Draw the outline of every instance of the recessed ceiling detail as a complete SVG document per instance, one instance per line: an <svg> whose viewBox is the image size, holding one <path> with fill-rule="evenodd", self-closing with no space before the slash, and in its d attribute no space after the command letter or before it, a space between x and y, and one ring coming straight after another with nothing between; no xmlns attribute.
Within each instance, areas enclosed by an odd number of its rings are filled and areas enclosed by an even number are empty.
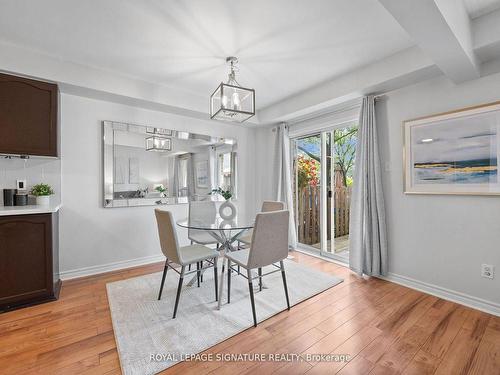
<svg viewBox="0 0 500 375"><path fill-rule="evenodd" d="M489 13L496 10L500 9L500 0L463 0L468 13L471 19L474 19L481 16Z"/></svg>
<svg viewBox="0 0 500 375"><path fill-rule="evenodd" d="M63 60L82 64L180 90L184 90L205 100L214 88L214 78L227 76L226 56L239 56L239 83L244 87L253 87L258 94L259 110L329 80L403 50L414 45L406 33L377 1L369 0L266 0L244 1L222 0L213 1L199 0L186 1L160 0L143 1L127 0L88 1L74 0L55 0L35 1L2 0L0 15L0 41L36 50Z"/></svg>

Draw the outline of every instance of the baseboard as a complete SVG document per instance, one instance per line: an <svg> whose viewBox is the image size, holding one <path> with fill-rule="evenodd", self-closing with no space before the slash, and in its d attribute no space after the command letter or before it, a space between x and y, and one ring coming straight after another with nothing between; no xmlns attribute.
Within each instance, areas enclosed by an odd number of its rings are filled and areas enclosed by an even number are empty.
<svg viewBox="0 0 500 375"><path fill-rule="evenodd" d="M379 276L377 277L401 285L430 294L443 299L467 306L493 315L500 316L500 304L469 295L417 280L404 276L390 273L385 277Z"/></svg>
<svg viewBox="0 0 500 375"><path fill-rule="evenodd" d="M144 265L160 262L165 260L165 257L162 255L153 255L155 256L150 256L121 261L94 266L86 267L81 268L72 270L64 271L60 272L60 277L63 281L81 277L89 276L123 269Z"/></svg>

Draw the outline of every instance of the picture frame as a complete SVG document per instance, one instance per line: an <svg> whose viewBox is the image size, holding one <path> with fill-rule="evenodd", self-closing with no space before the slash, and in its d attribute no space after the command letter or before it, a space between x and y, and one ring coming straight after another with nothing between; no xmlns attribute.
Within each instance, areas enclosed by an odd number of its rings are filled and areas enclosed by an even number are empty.
<svg viewBox="0 0 500 375"><path fill-rule="evenodd" d="M202 161L198 161L196 164L196 186L199 188L209 188L209 169L208 160L204 160Z"/></svg>
<svg viewBox="0 0 500 375"><path fill-rule="evenodd" d="M500 179L498 175L498 164L500 149L500 101L410 120L403 122L403 180L405 194L496 195L500 195Z"/></svg>

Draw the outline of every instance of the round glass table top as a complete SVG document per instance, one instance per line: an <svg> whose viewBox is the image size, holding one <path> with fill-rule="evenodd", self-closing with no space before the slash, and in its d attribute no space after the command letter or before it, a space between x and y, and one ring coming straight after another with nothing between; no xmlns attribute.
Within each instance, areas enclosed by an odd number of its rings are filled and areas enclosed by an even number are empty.
<svg viewBox="0 0 500 375"><path fill-rule="evenodd" d="M181 227L192 229L203 230L240 230L249 229L254 227L255 220L255 216L249 216L238 214L234 219L230 220L225 220L218 215L212 218L189 218L177 221L177 225Z"/></svg>

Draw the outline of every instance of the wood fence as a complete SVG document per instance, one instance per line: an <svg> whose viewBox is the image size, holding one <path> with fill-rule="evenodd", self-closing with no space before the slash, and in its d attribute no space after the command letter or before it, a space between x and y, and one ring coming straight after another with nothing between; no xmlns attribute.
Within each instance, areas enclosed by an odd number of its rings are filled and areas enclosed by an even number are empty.
<svg viewBox="0 0 500 375"><path fill-rule="evenodd" d="M305 244L312 245L316 244L320 242L320 186L308 186L298 191L296 214L298 225L298 241ZM333 200L334 207L333 214L334 218L333 229L331 223L331 215L327 215L328 220L327 227L334 230L335 238L349 234L350 203L351 187L339 186L333 190L334 195ZM327 209L330 213L332 199L327 199ZM329 229L326 237L331 240L331 232Z"/></svg>

